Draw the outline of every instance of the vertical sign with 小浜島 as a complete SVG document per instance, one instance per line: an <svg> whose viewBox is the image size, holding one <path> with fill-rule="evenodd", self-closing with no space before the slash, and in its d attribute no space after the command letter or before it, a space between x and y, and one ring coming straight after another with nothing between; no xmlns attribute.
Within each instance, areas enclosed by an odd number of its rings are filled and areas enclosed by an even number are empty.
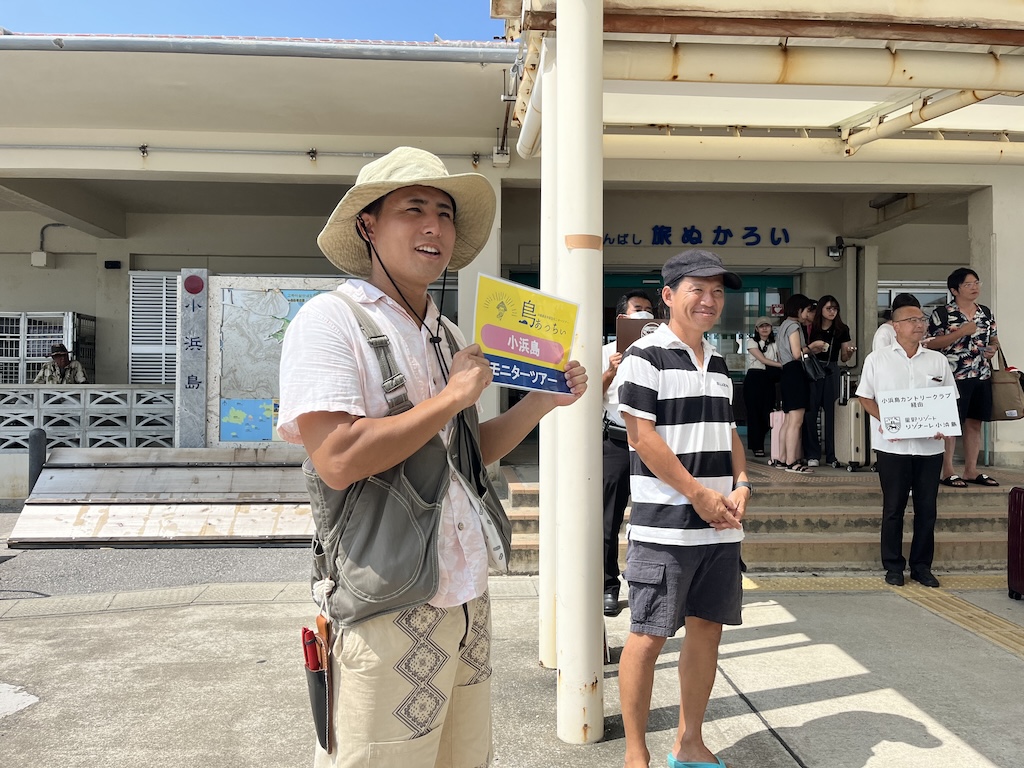
<svg viewBox="0 0 1024 768"><path fill-rule="evenodd" d="M176 386L175 448L202 448L207 446L206 429L207 363L208 291L209 276L207 269L182 269L179 296L178 323L177 375Z"/></svg>
<svg viewBox="0 0 1024 768"><path fill-rule="evenodd" d="M568 393L568 389L563 374L572 346L579 305L509 281L481 274L478 279L474 329L474 336L491 366L494 383L512 388Z"/></svg>

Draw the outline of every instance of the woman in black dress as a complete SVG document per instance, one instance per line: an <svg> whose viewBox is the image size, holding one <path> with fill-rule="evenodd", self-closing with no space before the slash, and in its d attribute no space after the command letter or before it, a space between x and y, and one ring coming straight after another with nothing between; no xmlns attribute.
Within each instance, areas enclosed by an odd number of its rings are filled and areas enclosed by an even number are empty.
<svg viewBox="0 0 1024 768"><path fill-rule="evenodd" d="M810 383L810 394L809 407L804 419L804 440L805 456L808 466L818 466L822 455L822 446L819 441L818 426L818 410L823 409L822 424L825 459L828 464L834 467L840 466L835 451L835 403L839 394L839 364L849 360L856 348L852 343L850 328L842 321L838 299L831 295L824 295L819 299L816 312L808 338L809 342L824 341L824 350L816 354L826 371L825 379Z"/></svg>

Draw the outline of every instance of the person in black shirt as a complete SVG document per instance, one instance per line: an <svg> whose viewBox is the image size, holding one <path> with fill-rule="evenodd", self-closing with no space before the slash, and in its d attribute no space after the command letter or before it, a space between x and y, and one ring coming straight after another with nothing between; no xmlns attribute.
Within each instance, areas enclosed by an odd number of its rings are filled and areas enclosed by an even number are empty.
<svg viewBox="0 0 1024 768"><path fill-rule="evenodd" d="M824 409L822 418L825 459L834 468L839 466L835 451L835 403L839 394L839 363L846 363L857 349L852 343L850 328L841 320L839 301L833 295L824 295L819 299L817 309L808 338L809 342L824 341L826 345L825 350L816 354L826 370L826 378L810 383L810 404L803 424L805 453L808 466L819 466L822 452L817 426L817 416L819 409Z"/></svg>

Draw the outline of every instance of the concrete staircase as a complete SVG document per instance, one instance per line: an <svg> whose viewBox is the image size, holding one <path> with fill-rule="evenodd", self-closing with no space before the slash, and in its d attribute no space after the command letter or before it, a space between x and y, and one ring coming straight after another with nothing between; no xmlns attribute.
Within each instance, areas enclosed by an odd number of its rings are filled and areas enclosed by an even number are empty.
<svg viewBox="0 0 1024 768"><path fill-rule="evenodd" d="M849 473L822 467L814 476L796 476L758 464L748 469L758 490L745 521L744 560L751 571L824 571L879 570L879 533L881 517L881 494L875 474L870 472ZM1024 473L1018 470L985 468L988 473L998 477L1003 484L997 488L971 486L966 489L940 488L934 568L938 571L1005 569L1007 549L1007 496L1012 485L1024 485ZM515 470L504 466L508 497L505 505L513 525L512 571L519 573L536 573L538 566L538 526L539 484L519 481ZM905 547L909 549L913 520L911 498L905 521ZM625 558L625 527L620 538L620 562Z"/></svg>

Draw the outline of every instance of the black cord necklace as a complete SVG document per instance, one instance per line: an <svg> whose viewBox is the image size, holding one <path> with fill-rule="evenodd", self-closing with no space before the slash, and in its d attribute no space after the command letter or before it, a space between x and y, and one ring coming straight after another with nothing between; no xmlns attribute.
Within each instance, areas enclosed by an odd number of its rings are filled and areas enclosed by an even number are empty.
<svg viewBox="0 0 1024 768"><path fill-rule="evenodd" d="M429 340L434 349L444 381L448 384L449 374L449 368L442 351L441 346L442 339L441 337L442 315L448 271L446 267L442 283L441 303L438 309L437 324L433 334ZM373 254L402 301L418 322L420 328L424 328L429 332L424 316L420 315L405 296L388 271L374 245L369 239L364 237Z"/></svg>

